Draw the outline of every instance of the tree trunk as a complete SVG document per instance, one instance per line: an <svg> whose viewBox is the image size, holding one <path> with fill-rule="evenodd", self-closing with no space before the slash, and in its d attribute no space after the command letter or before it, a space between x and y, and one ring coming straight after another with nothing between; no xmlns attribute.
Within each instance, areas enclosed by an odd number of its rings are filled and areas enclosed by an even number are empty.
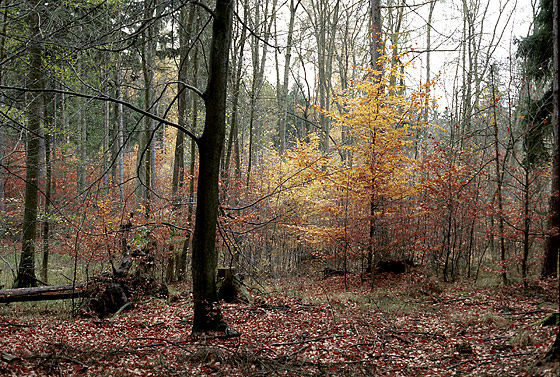
<svg viewBox="0 0 560 377"><path fill-rule="evenodd" d="M85 100L81 99L76 99L80 102L79 106L80 106L78 118L79 118L77 141L78 156L77 171L77 182L76 182L78 194L80 194L85 190L87 182L86 171L87 149L87 128L86 124L85 111L86 105Z"/></svg>
<svg viewBox="0 0 560 377"><path fill-rule="evenodd" d="M7 24L7 15L9 7L6 6L2 15L2 32L0 38L0 61L4 61L5 55L6 34ZM6 182L4 174L6 173L4 168L0 168L0 214L3 214L5 210L5 186ZM0 130L0 162L6 166L6 161L4 161L5 153L4 130L3 126ZM5 225L4 220L0 220L0 238L4 237L5 229ZM0 64L0 85L2 85L4 76L3 68ZM3 93L0 92L0 103L3 103Z"/></svg>
<svg viewBox="0 0 560 377"><path fill-rule="evenodd" d="M35 269L35 244L37 225L38 193L38 186L40 143L42 108L42 94L26 93L29 99L28 110L26 172L23 227L22 249L18 272L14 284L14 288L19 288L36 286ZM27 5L29 10L28 21L30 37L29 48L28 89L33 90L38 90L42 88L41 55L41 49L38 39L41 34L39 22L40 16L36 10L38 4L38 0L31 0Z"/></svg>
<svg viewBox="0 0 560 377"><path fill-rule="evenodd" d="M370 55L371 61L370 61L372 69L376 71L380 71L381 69L379 62L380 55L382 50L383 44L381 37L382 30L381 26L381 22L380 7L379 0L370 0L370 11L371 33Z"/></svg>
<svg viewBox="0 0 560 377"><path fill-rule="evenodd" d="M558 0L553 0L553 65L554 77L553 81L554 109L553 119L554 137L553 174L553 181L550 210L556 223L553 224L558 229L558 221L560 221L560 200L558 197L560 190L560 139L560 128L559 124L560 106L560 96L559 92L560 80L560 39L559 20L560 16ZM560 327L554 342L546 356L547 361L560 361ZM558 235L556 235L556 242L555 246L556 258L553 262L556 267L558 263ZM560 279L558 279L558 294L560 299ZM547 254L551 254L551 249L547 249Z"/></svg>
<svg viewBox="0 0 560 377"><path fill-rule="evenodd" d="M103 141L102 159L103 167L103 184L107 190L109 184L110 176L109 172L110 172L111 161L110 140L112 132L110 116L110 102L106 101L103 105L104 113ZM100 71L100 77L107 76L109 74L102 73Z"/></svg>
<svg viewBox="0 0 560 377"><path fill-rule="evenodd" d="M190 35L192 31L192 27L197 8L193 6L189 9L186 7L181 8L179 19L180 63L178 75L178 122L182 127L186 127L187 119L187 114L188 92L184 85L188 80L189 56L189 49ZM177 211L181 207L179 189L183 187L184 183L185 153L185 139L183 131L177 129L174 154L172 186L173 206L173 212ZM176 279L184 273L184 267L181 271L180 255L177 255L173 242L170 247L170 252L166 274L166 279L168 282ZM172 231L172 236L177 232Z"/></svg>
<svg viewBox="0 0 560 377"><path fill-rule="evenodd" d="M244 48L246 40L246 32L247 28L243 27L242 28L234 58L237 59L236 64L234 64L235 74L234 72L235 77L233 81L232 98L230 134L228 140L225 163L224 167L226 183L226 188L229 183L229 174L231 157L234 146L238 145L239 102L242 79ZM244 24L247 24L248 16L248 12L244 12ZM249 9L248 0L244 0L244 9ZM240 168L239 164L236 164L236 172ZM239 156L236 155L237 162Z"/></svg>
<svg viewBox="0 0 560 377"><path fill-rule="evenodd" d="M258 120L260 114L256 113L260 94L263 84L263 80L265 68L266 58L268 50L268 42L274 17L269 16L275 11L277 0L273 0L272 5L272 9L269 13L268 1L265 2L265 6L263 18L265 20L261 32L264 36L260 37L254 36L253 55L253 72L250 107L248 156L247 171L247 187L250 184L251 172L254 162L253 161L257 155L255 146L257 137L257 128L260 122ZM255 23L257 27L261 23L261 19L258 12ZM262 45L262 56L260 56L260 48L261 38L263 38ZM257 6L257 12L260 11Z"/></svg>
<svg viewBox="0 0 560 377"><path fill-rule="evenodd" d="M295 0L290 0L290 16L288 34L287 38L286 53L284 65L282 96L283 103L282 112L279 122L279 136L280 140L279 149L280 155L284 154L286 147L286 129L288 118L288 111L289 75L291 60L291 54L296 10L301 2L299 1L294 5Z"/></svg>
<svg viewBox="0 0 560 377"><path fill-rule="evenodd" d="M124 192L123 188L124 182L124 168L123 163L124 145L124 134L123 129L124 125L123 112L123 107L122 103L115 103L114 108L114 120L112 140L112 170L113 186L118 187L120 202L124 204ZM116 97L119 101L123 101L122 80L122 72L121 72L120 63L115 72L115 83Z"/></svg>
<svg viewBox="0 0 560 377"><path fill-rule="evenodd" d="M50 248L50 234L51 230L50 225L50 217L52 190L52 142L51 144L52 138L49 131L44 132L45 162L45 196L44 209L43 230L43 234L41 274L41 279L43 284L48 284L48 267ZM54 96L49 97L53 105L45 103L45 119L47 120L49 128L54 127L54 116L56 109ZM51 105L52 107L50 112L46 109Z"/></svg>
<svg viewBox="0 0 560 377"><path fill-rule="evenodd" d="M501 265L502 273L502 281L505 286L508 282L507 278L505 242L504 227L503 209L502 186L502 175L500 159L498 129L497 119L495 85L494 74L495 76L495 68L492 66L490 73L491 73L492 87L493 117L494 144L495 156L496 190L498 205L498 219L500 246L500 254L502 266Z"/></svg>
<svg viewBox="0 0 560 377"><path fill-rule="evenodd" d="M144 130L141 132L137 163L139 187L137 193L138 204L142 204L144 215L147 219L150 213L150 201L152 186L152 176L154 173L152 170L152 158L153 150L151 141L151 137L154 127L152 117L144 117ZM152 103L154 79L156 39L157 31L154 23L152 23L142 32L142 39L141 56L144 85L143 95L144 106L144 110L149 111L152 109ZM145 0L144 5L144 16L147 21L153 19L157 5L157 1Z"/></svg>
<svg viewBox="0 0 560 377"><path fill-rule="evenodd" d="M332 68L332 63L334 51L334 45L340 5L338 0L331 9L329 2L320 1L312 2L313 8L310 12L312 16L317 53L316 63L317 67L317 81L316 86L318 91L317 95L319 108L322 110L329 111L330 103L330 95ZM319 111L318 116L319 126L321 130L321 149L324 153L328 153L330 148L330 120L323 111Z"/></svg>
<svg viewBox="0 0 560 377"><path fill-rule="evenodd" d="M198 141L199 147L200 163L197 196L196 222L194 234L192 264L194 313L192 334L214 330L226 330L227 326L223 320L217 301L216 276L217 259L216 246L216 233L218 210L218 200L219 194L218 185L220 162L225 136L225 122L227 75L231 37L233 6L233 0L217 0L214 15L212 40L210 48L209 75L207 87L204 93L204 99L206 107L206 114L203 134Z"/></svg>
<svg viewBox="0 0 560 377"><path fill-rule="evenodd" d="M553 99L554 103L553 124L553 142L552 165L552 176L551 193L549 201L549 230L554 233L549 235L546 239L543 266L541 273L541 277L556 277L558 273L558 260L560 244L560 196L560 130L558 122L559 118L559 99L558 88L560 79L558 62L559 58L558 15L558 7L557 0L553 0L553 45L554 49L553 54Z"/></svg>

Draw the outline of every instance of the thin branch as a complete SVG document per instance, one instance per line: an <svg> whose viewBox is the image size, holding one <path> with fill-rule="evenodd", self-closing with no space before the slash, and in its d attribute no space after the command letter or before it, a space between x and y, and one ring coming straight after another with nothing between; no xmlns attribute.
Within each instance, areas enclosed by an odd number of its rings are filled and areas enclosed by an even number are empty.
<svg viewBox="0 0 560 377"><path fill-rule="evenodd" d="M280 46L277 46L270 43L262 37L259 35L246 24L242 19L237 12L234 12L235 15L237 19L242 25L245 29L249 31L250 34L256 38L261 42L274 49L278 51L278 52L282 52Z"/></svg>
<svg viewBox="0 0 560 377"><path fill-rule="evenodd" d="M329 336L313 338L306 339L299 341L288 342L282 343L273 343L269 345L271 346L276 346L291 345L302 344L307 343L336 338L344 337L346 335L332 335L334 336Z"/></svg>
<svg viewBox="0 0 560 377"><path fill-rule="evenodd" d="M102 101L108 101L122 105L138 113L184 132L188 136L194 140L198 145L199 139L194 133L182 126L144 110L128 102L113 98L105 94L92 95L71 91L56 89L32 89L20 87L0 85L0 90L14 90L24 92L56 93ZM197 89L197 94L200 93Z"/></svg>

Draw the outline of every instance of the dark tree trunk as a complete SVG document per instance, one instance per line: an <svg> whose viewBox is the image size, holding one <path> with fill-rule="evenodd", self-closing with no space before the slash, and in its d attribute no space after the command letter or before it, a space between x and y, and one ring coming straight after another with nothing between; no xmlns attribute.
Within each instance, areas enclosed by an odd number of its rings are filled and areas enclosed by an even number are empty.
<svg viewBox="0 0 560 377"><path fill-rule="evenodd" d="M553 0L553 46L554 44L553 56L554 76L553 83L554 105L553 125L554 129L553 183L552 190L550 211L556 221L555 226L558 227L558 221L560 221L560 200L557 196L560 191L560 174L559 170L560 156L560 145L559 141L560 135L559 119L560 107L560 101L559 86L560 74L559 70L560 66L560 40L559 19L560 15L558 7L558 0ZM546 359L550 361L560 361L560 329L559 327L555 341L546 355ZM557 234L554 250L556 259L550 262L554 264L554 269L556 272L558 261L558 240L559 236ZM559 279L558 293L560 299L560 281Z"/></svg>
<svg viewBox="0 0 560 377"><path fill-rule="evenodd" d="M30 100L29 104L28 121L25 193L23 226L22 251L17 276L14 283L14 288L30 287L36 286L35 267L35 242L37 226L38 186L40 143L39 137L42 107L42 94L26 93ZM39 22L39 16L37 12L38 2L34 0L28 2L29 15L28 20L30 37L29 52L28 88L32 90L39 90L41 86L42 75L41 68L41 48L37 39L40 35Z"/></svg>
<svg viewBox="0 0 560 377"><path fill-rule="evenodd" d="M553 0L553 36L554 42L553 61L554 66L553 70L554 74L553 83L554 108L553 121L553 135L554 139L553 143L552 170L552 180L549 215L549 229L555 233L547 237L545 245L545 253L543 267L541 274L542 277L556 277L558 268L558 251L560 247L560 235L558 231L560 227L560 133L558 121L559 113L559 96L558 92L559 88L559 69L558 56L559 52L558 39L558 7L557 0Z"/></svg>
<svg viewBox="0 0 560 377"><path fill-rule="evenodd" d="M218 211L218 184L220 160L225 138L225 121L227 74L233 10L233 0L217 0L213 23L213 32L210 55L209 79L204 96L206 108L206 116L203 134L198 141L200 161L195 229L194 233L192 265L194 310L193 333L217 330L226 330L226 326L222 318L217 302L216 277L217 257L215 241Z"/></svg>

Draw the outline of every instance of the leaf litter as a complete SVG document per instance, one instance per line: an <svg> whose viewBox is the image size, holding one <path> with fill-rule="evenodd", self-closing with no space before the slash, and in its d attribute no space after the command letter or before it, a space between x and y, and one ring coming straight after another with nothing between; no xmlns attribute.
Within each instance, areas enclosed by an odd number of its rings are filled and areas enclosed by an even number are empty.
<svg viewBox="0 0 560 377"><path fill-rule="evenodd" d="M289 281L277 282L276 293L258 296L252 303L222 304L222 311L230 326L242 334L238 337L228 338L223 336L191 337L192 301L188 294L175 296L173 300L150 299L137 303L134 308L110 319L66 318L61 313L27 314L16 305L0 307L0 375L13 376L193 376L534 376L557 376L558 365L543 364L541 360L553 341L557 327L530 326L554 310L554 284L543 288L536 285L527 293L515 285L504 288L469 288L458 285L436 286L420 275L408 274L404 276L380 276L373 284L361 282L359 276L349 276L349 289L344 288L343 277L335 276L322 280L301 278L296 285Z"/></svg>

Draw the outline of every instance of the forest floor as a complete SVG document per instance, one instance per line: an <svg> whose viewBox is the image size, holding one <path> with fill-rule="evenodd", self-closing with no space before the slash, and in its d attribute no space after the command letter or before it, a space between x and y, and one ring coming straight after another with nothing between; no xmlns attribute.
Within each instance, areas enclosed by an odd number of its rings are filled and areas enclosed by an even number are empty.
<svg viewBox="0 0 560 377"><path fill-rule="evenodd" d="M243 333L240 337L226 338L218 336L194 339L190 335L192 316L192 299L186 286L172 287L177 292L168 299L151 299L137 303L133 308L109 319L71 318L66 310L45 303L0 305L0 375L5 376L136 376L382 376L560 376L558 364L543 364L541 360L553 341L557 327L530 326L557 310L557 287L553 284L533 284L527 293L519 286L481 288L468 284L443 285L415 273L377 277L372 290L370 282L361 283L359 276L349 276L347 290L342 276L326 278L303 278L296 281L275 282L267 295L256 295L253 303L222 304L223 313L231 327Z"/></svg>

